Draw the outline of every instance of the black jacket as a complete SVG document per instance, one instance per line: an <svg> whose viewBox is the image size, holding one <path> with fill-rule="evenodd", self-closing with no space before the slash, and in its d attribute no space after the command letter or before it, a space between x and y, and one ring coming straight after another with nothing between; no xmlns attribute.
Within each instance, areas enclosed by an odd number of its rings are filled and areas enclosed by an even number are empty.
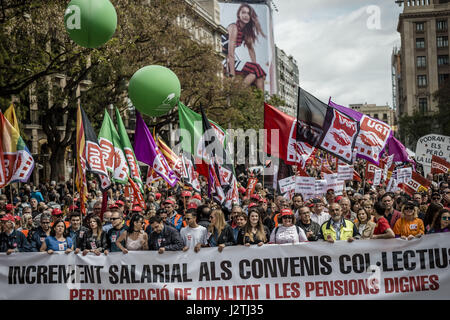
<svg viewBox="0 0 450 320"><path fill-rule="evenodd" d="M127 226L123 225L119 230L113 227L106 233L106 245L105 250L107 250L111 252L120 252L121 250L117 247L116 242L119 238L122 233L127 230ZM127 240L123 240L121 244L125 247L126 241Z"/></svg>
<svg viewBox="0 0 450 320"><path fill-rule="evenodd" d="M96 239L98 238L92 234L92 230L89 230L85 233L84 233L83 237L80 243L80 247L79 247L82 251L86 249L88 250L97 249L101 252L102 252L106 249L107 245L106 233L102 232L100 239Z"/></svg>
<svg viewBox="0 0 450 320"><path fill-rule="evenodd" d="M223 230L222 231L220 235L216 235L218 234L216 227L208 240L208 242L210 246L217 246L221 244L225 244L225 246L232 246L236 244L234 239L233 232L231 226L227 224ZM213 244L215 241L215 245Z"/></svg>
<svg viewBox="0 0 450 320"><path fill-rule="evenodd" d="M31 252L32 248L30 244L23 233L20 231L15 230L9 235L8 235L4 232L0 233L0 252L5 252L9 249L13 249L19 252Z"/></svg>
<svg viewBox="0 0 450 320"><path fill-rule="evenodd" d="M268 227L266 226L264 226L265 235L266 237L266 241L264 241L261 239L260 239L254 235L253 240L252 242L249 236L244 236L245 232L242 228L239 232L237 240L237 244L242 245L246 245L244 244L248 243L252 245L257 244L261 242L267 243L270 239L270 232Z"/></svg>
<svg viewBox="0 0 450 320"><path fill-rule="evenodd" d="M152 231L150 235L148 240L148 244L149 250L158 250L162 247L164 247L166 251L178 251L183 249L184 243L179 232L174 227L164 224L164 227L160 234L159 234L154 231Z"/></svg>
<svg viewBox="0 0 450 320"><path fill-rule="evenodd" d="M32 234L30 244L31 244L31 248L33 252L39 252L42 244L47 236L47 235L40 225L37 230Z"/></svg>
<svg viewBox="0 0 450 320"><path fill-rule="evenodd" d="M309 231L312 231L313 233L314 234L310 237L308 237L308 240L311 241L316 241L319 239L320 235L320 225L317 223L313 221L308 225L304 225L300 219L299 219L296 224L298 226L304 230L305 234Z"/></svg>
<svg viewBox="0 0 450 320"><path fill-rule="evenodd" d="M90 230L82 225L81 228L79 230L75 231L73 231L72 227L69 227L67 230L68 235L72 238L74 246L74 249L79 248L80 248L82 239L83 239L84 234L88 232Z"/></svg>

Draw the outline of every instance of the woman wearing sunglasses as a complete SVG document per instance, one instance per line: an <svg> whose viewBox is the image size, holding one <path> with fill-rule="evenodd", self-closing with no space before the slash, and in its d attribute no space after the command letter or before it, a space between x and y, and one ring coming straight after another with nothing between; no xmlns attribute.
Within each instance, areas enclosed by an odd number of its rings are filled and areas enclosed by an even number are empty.
<svg viewBox="0 0 450 320"><path fill-rule="evenodd" d="M450 230L450 210L445 208L440 210L433 224L433 226L429 233L434 233L449 232Z"/></svg>
<svg viewBox="0 0 450 320"><path fill-rule="evenodd" d="M269 243L281 244L288 243L298 243L304 241L308 241L305 232L299 227L295 225L295 218L294 214L291 209L286 208L281 210L280 214L281 220L281 224L273 230L271 234Z"/></svg>
<svg viewBox="0 0 450 320"><path fill-rule="evenodd" d="M412 201L407 201L403 206L401 211L402 217L398 219L394 226L393 230L397 239L399 236L401 239L410 240L421 237L425 232L424 224L422 220L418 216L419 211L414 202Z"/></svg>

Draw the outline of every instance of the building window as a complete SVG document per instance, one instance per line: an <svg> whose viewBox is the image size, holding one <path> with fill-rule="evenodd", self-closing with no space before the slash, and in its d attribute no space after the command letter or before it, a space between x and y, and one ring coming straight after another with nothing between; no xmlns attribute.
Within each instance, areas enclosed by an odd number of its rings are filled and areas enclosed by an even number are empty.
<svg viewBox="0 0 450 320"><path fill-rule="evenodd" d="M449 74L439 74L438 77L438 85L440 86L444 84L449 78Z"/></svg>
<svg viewBox="0 0 450 320"><path fill-rule="evenodd" d="M416 47L417 49L421 49L425 48L425 39L423 38L417 38L416 41Z"/></svg>
<svg viewBox="0 0 450 320"><path fill-rule="evenodd" d="M427 86L427 76L425 75L419 75L418 78L418 85L419 87L423 87Z"/></svg>
<svg viewBox="0 0 450 320"><path fill-rule="evenodd" d="M423 22L420 22L416 23L416 31L421 32L425 31L424 30L424 24Z"/></svg>
<svg viewBox="0 0 450 320"><path fill-rule="evenodd" d="M419 112L422 113L426 113L428 108L427 98L419 98Z"/></svg>
<svg viewBox="0 0 450 320"><path fill-rule="evenodd" d="M378 114L374 114L374 116L372 116L376 119L380 119L378 117Z"/></svg>
<svg viewBox="0 0 450 320"><path fill-rule="evenodd" d="M417 66L418 68L422 68L426 67L426 57L424 56L418 56L417 59Z"/></svg>
<svg viewBox="0 0 450 320"><path fill-rule="evenodd" d="M439 31L443 31L447 30L447 20L438 20L437 23L437 30Z"/></svg>
<svg viewBox="0 0 450 320"><path fill-rule="evenodd" d="M448 65L449 63L449 55L439 55L438 58L438 65L440 66L444 65Z"/></svg>
<svg viewBox="0 0 450 320"><path fill-rule="evenodd" d="M440 48L448 47L448 36L438 36L437 39L437 47Z"/></svg>

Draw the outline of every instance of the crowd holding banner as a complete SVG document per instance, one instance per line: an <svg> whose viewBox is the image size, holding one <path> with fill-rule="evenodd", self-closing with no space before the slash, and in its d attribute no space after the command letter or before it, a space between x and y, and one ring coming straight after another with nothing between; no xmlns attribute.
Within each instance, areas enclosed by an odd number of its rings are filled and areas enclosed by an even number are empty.
<svg viewBox="0 0 450 320"><path fill-rule="evenodd" d="M181 129L189 133L189 139L182 139L182 151L176 155L156 133L152 135L140 113L136 111L136 126L133 147L116 108L117 129L107 111L98 137L81 105L77 114L77 159L76 192L72 186L73 181L44 183L36 185L27 182L34 162L19 133L2 114L0 221L2 229L0 240L1 261L0 286L3 297L23 297L24 284L33 285L38 291L42 284L52 283L56 289L49 299L216 299L329 298L370 295L376 298L394 297L439 298L449 295L447 233L450 229L450 168L449 159L433 156L431 174L424 177L420 166L408 157L403 145L393 137L392 129L380 121L333 103L324 104L300 87L297 120L265 103L264 127L267 131L264 150L278 161L265 162L262 171L238 170L231 159L227 144L227 134L220 126L207 118L203 109L200 115L181 103L178 109ZM381 268L374 287L365 271L373 265ZM90 281L69 281L74 274L88 276ZM165 272L163 266L169 266L171 278L156 282ZM143 184L140 163L147 165L147 180ZM83 262L75 265L83 271L72 270L76 253ZM35 291L30 289L26 298L36 299ZM39 252L62 252L51 256L34 253ZM420 256L416 263L399 263ZM272 169L270 178L263 175L268 167ZM11 182L22 181L20 186L12 187ZM244 280L260 279L252 285ZM293 247L279 244L294 242ZM295 274L285 274L288 267ZM170 282L183 282L173 287Z"/></svg>

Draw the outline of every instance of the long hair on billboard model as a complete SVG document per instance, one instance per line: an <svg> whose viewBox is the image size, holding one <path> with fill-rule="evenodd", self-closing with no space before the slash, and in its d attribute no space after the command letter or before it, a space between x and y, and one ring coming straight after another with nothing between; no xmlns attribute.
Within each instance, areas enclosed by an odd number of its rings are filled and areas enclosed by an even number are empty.
<svg viewBox="0 0 450 320"><path fill-rule="evenodd" d="M241 75L244 77L243 82L245 86L255 85L258 88L264 91L264 82L266 77L266 73L257 61L254 45L257 41L259 36L266 37L263 31L256 12L249 4L241 4L236 12L237 19L235 23L231 23L228 27L228 35L223 38L223 52L228 56L224 64L226 74L230 76ZM245 51L244 47L248 48Z"/></svg>

